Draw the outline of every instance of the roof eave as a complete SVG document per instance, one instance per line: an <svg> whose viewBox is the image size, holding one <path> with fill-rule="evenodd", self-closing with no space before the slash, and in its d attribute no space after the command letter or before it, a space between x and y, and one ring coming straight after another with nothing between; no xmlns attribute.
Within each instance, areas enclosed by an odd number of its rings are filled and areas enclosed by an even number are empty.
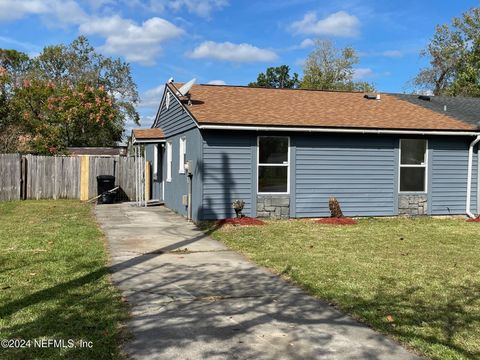
<svg viewBox="0 0 480 360"><path fill-rule="evenodd" d="M468 131L469 130L452 130L430 129L387 129L365 128L351 128L329 127L303 127L281 126L243 125L224 125L200 123L198 128L206 130L232 130L255 131L260 131L311 132L334 133L348 133L371 134L393 134L416 135L438 135L461 136L476 136L480 134L480 129Z"/></svg>

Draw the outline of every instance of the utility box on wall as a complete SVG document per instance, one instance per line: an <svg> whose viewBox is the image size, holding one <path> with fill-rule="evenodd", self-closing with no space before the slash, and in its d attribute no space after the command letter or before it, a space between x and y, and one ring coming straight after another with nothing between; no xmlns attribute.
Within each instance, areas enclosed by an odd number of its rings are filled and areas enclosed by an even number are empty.
<svg viewBox="0 0 480 360"><path fill-rule="evenodd" d="M182 195L182 205L187 206L188 206L188 195Z"/></svg>

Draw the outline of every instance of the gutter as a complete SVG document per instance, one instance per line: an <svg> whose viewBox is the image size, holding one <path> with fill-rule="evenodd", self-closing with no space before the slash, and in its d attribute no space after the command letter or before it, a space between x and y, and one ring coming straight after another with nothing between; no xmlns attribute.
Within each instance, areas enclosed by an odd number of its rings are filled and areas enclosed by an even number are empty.
<svg viewBox="0 0 480 360"><path fill-rule="evenodd" d="M132 145L139 144L159 143L164 143L167 141L164 139L136 139L132 140Z"/></svg>
<svg viewBox="0 0 480 360"><path fill-rule="evenodd" d="M336 128L319 128L297 127L282 127L260 126L243 126L221 125L198 125L199 129L210 130L235 130L266 131L273 131L296 132L310 132L333 133L346 133L369 134L394 134L417 135L440 135L463 136L479 136L479 132L457 131L447 131L435 130L431 131L425 130L397 130L375 129L358 129Z"/></svg>
<svg viewBox="0 0 480 360"><path fill-rule="evenodd" d="M473 149L475 145L479 142L480 142L480 135L476 135L478 136L470 143L468 155L468 159L467 182L467 186L466 209L466 214L471 218L475 218L475 216L471 211L471 196L472 176L473 154ZM478 178L477 181L478 183ZM478 208L478 203L477 206Z"/></svg>

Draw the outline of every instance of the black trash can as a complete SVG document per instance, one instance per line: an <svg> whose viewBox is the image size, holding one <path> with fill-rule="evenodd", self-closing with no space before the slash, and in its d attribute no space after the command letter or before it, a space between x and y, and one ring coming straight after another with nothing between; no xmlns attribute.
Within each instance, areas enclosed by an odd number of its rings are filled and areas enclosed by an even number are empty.
<svg viewBox="0 0 480 360"><path fill-rule="evenodd" d="M98 175L97 178L97 194L102 196L98 199L98 203L105 204L113 204L115 196L114 192L107 192L110 190L114 189L115 185L115 176L109 175Z"/></svg>

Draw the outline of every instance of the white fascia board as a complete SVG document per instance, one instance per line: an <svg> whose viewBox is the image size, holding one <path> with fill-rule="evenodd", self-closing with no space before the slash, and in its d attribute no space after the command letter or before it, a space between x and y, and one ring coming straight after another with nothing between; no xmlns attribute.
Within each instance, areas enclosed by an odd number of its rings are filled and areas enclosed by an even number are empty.
<svg viewBox="0 0 480 360"><path fill-rule="evenodd" d="M132 144L143 143L163 143L166 141L162 139L133 139L132 142Z"/></svg>
<svg viewBox="0 0 480 360"><path fill-rule="evenodd" d="M480 133L471 131L452 131L430 130L399 130L377 129L365 129L361 128L357 129L331 128L319 128L297 127L286 127L264 126L251 126L219 125L199 125L199 129L224 130L235 130L266 131L293 132L309 132L332 133L345 133L368 134L390 134L413 135L439 135L462 136L478 136Z"/></svg>

